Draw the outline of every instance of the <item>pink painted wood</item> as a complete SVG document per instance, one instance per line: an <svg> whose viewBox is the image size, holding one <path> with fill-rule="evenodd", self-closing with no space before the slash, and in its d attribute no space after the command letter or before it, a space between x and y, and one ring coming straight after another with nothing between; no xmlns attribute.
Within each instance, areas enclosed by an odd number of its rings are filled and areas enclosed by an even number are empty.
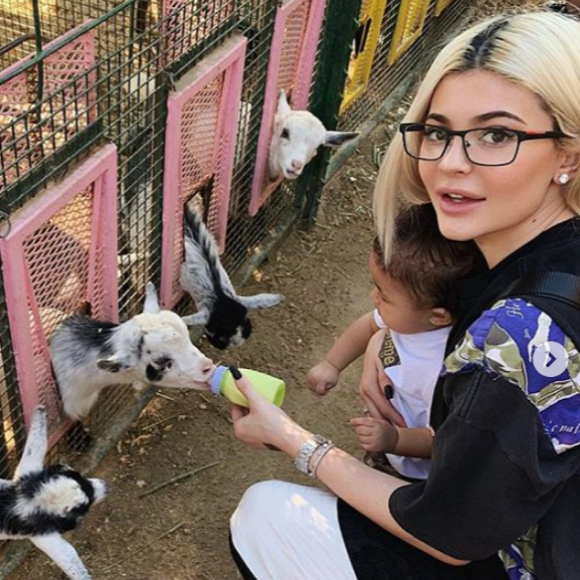
<svg viewBox="0 0 580 580"><path fill-rule="evenodd" d="M281 183L282 179L271 181L268 174L268 166L269 148L272 136L279 91L284 88L289 98L293 109L305 109L308 103L318 44L326 6L326 0L288 0L278 9L275 22L268 69L265 93L265 100L258 142L256 165L253 180L249 212L252 217ZM301 26L301 32L295 29Z"/></svg>
<svg viewBox="0 0 580 580"><path fill-rule="evenodd" d="M162 308L172 308L183 294L179 286L180 267L183 260L183 207L197 186L212 180L212 191L209 206L208 227L214 236L221 252L225 247L226 235L237 126L239 118L244 60L247 41L245 37L235 35L224 42L221 46L184 76L168 99L168 113L163 192L164 203L163 210L162 261L160 296Z"/></svg>
<svg viewBox="0 0 580 580"><path fill-rule="evenodd" d="M10 232L0 241L7 308L16 362L17 375L26 424L28 427L34 407L41 403L46 405L49 412L51 446L57 441L68 425L62 414L58 390L51 373L48 340L59 321L70 315L85 301L90 301L93 317L118 322L117 265L117 149L112 143L99 150L60 183L40 194L12 217Z"/></svg>

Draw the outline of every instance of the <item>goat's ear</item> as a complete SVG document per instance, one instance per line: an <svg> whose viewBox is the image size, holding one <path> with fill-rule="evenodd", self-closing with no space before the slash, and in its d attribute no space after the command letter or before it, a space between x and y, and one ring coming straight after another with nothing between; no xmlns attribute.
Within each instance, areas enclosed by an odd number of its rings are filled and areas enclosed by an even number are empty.
<svg viewBox="0 0 580 580"><path fill-rule="evenodd" d="M282 302L284 299L283 295L279 294L270 294L265 293L252 296L237 296L238 301L249 310L258 309L264 309L272 307Z"/></svg>
<svg viewBox="0 0 580 580"><path fill-rule="evenodd" d="M359 132L349 132L327 131L323 145L331 147L338 147L350 141L351 141L359 136Z"/></svg>
<svg viewBox="0 0 580 580"><path fill-rule="evenodd" d="M16 471L15 478L17 479L30 473L42 470L44 458L47 451L47 443L48 439L47 434L47 412L44 406L37 406L33 413L30 427L22 456Z"/></svg>
<svg viewBox="0 0 580 580"><path fill-rule="evenodd" d="M146 286L145 301L144 306L143 313L156 314L160 312L160 308L156 290L152 282L148 282Z"/></svg>
<svg viewBox="0 0 580 580"><path fill-rule="evenodd" d="M116 373L121 371L126 370L134 366L131 360L131 358L127 355L114 354L109 357L104 359L97 359L97 367L102 370L113 373Z"/></svg>
<svg viewBox="0 0 580 580"><path fill-rule="evenodd" d="M291 113L291 109L287 99L286 93L284 89L280 89L279 93L277 111L277 115L281 117L285 117Z"/></svg>
<svg viewBox="0 0 580 580"><path fill-rule="evenodd" d="M210 313L207 308L203 308L194 314L187 316L182 317L183 322L188 326L205 326L208 322L210 317Z"/></svg>

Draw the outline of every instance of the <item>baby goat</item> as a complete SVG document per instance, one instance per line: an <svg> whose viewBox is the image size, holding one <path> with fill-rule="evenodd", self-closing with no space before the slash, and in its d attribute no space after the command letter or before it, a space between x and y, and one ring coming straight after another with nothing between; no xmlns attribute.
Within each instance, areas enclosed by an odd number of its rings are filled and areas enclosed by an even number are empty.
<svg viewBox="0 0 580 580"><path fill-rule="evenodd" d="M55 331L50 342L50 348L53 367L66 414L76 421L86 417L104 388L113 384L131 384L138 389L150 383L160 387L207 390L207 382L215 370L212 360L208 358L191 343L187 327L178 315L169 311L161 311L153 284L147 283L144 312L121 324L97 321L85 315L76 314L63 321Z"/></svg>
<svg viewBox="0 0 580 580"><path fill-rule="evenodd" d="M347 132L327 131L322 122L310 112L291 109L284 90L280 90L278 104L274 124L273 136L270 144L269 163L270 179L275 180L280 177L292 180L300 176L304 167L314 156L321 145L337 147L357 137L360 133L354 132Z"/></svg>
<svg viewBox="0 0 580 580"><path fill-rule="evenodd" d="M60 535L75 528L81 521L93 503L99 503L108 493L108 486L103 480L86 478L64 465L56 465L44 468L43 464L47 449L47 420L45 407L39 406L35 410L22 457L13 480L0 480L0 540L11 539L29 539L37 547L48 555L71 580L90 580L90 575L73 546Z"/></svg>
<svg viewBox="0 0 580 580"><path fill-rule="evenodd" d="M284 299L281 294L263 294L247 297L237 295L227 273L220 262L216 242L197 213L186 206L184 213L184 236L185 260L181 267L180 283L183 289L191 295L199 312L183 318L186 324L192 326L205 326L205 333L210 343L218 349L241 346L250 335L252 328L247 312L252 309L262 309L277 305Z"/></svg>

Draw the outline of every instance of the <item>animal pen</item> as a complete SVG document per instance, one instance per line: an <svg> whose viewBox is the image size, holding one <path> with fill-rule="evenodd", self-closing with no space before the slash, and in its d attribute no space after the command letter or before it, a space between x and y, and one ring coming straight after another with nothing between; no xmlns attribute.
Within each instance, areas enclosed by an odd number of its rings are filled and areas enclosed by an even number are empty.
<svg viewBox="0 0 580 580"><path fill-rule="evenodd" d="M2 426L0 441L0 477L10 477L20 457L31 412L38 403L47 406L53 457L76 443L64 437L70 424L63 415L47 346L58 323L78 310L115 323L140 312L146 283L153 280L165 308L192 312L177 281L183 254L183 204L195 203L218 243L224 266L239 284L244 281L297 219L313 220L323 184L400 98L408 93L427 59L448 35L454 33L480 0L0 0L0 407ZM333 155L321 150L297 180L269 182L266 167L278 92L284 88L293 107L312 111L328 128L362 132L359 138ZM85 469L92 469L153 394L149 389L136 398L130 388L108 388L86 422L97 442L80 461Z"/></svg>

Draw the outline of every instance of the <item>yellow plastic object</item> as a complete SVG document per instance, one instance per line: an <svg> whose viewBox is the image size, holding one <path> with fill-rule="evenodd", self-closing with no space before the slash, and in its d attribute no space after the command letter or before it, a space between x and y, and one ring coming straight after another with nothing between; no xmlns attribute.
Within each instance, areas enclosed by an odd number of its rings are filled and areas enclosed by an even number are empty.
<svg viewBox="0 0 580 580"><path fill-rule="evenodd" d="M368 86L373 61L380 35L381 26L386 6L388 0L364 0L362 4L358 28L351 53L344 95L339 114L342 115L364 92Z"/></svg>
<svg viewBox="0 0 580 580"><path fill-rule="evenodd" d="M437 0L437 3L435 9L435 16L439 16L452 2L454 0Z"/></svg>
<svg viewBox="0 0 580 580"><path fill-rule="evenodd" d="M396 26L388 59L388 64L391 65L406 51L421 34L429 6L431 0L402 0Z"/></svg>

